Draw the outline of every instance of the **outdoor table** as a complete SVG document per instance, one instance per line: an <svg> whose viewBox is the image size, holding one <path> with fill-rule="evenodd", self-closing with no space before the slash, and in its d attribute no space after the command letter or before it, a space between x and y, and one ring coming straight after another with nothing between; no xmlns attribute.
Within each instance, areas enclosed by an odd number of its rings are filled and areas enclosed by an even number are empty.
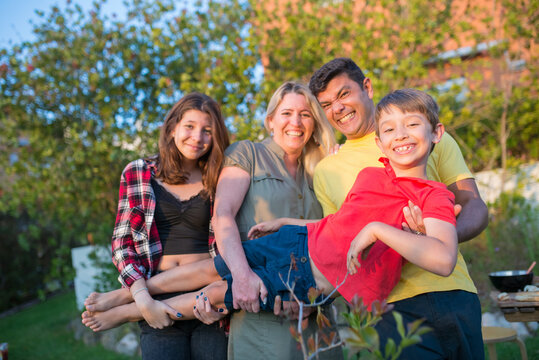
<svg viewBox="0 0 539 360"><path fill-rule="evenodd" d="M497 300L497 295L500 293L496 291L493 295L495 296L498 306L502 312L506 320L510 322L528 322L539 321L539 301L530 301L532 302L520 301L509 300L501 301Z"/></svg>
<svg viewBox="0 0 539 360"><path fill-rule="evenodd" d="M518 301L514 300L515 295L520 294L526 294L522 292L518 293L508 293L510 299L502 301L498 300L499 291L491 291L490 296L497 304L507 321L512 322L530 322L539 321L539 301ZM533 283L535 284L539 283L539 277L534 277Z"/></svg>

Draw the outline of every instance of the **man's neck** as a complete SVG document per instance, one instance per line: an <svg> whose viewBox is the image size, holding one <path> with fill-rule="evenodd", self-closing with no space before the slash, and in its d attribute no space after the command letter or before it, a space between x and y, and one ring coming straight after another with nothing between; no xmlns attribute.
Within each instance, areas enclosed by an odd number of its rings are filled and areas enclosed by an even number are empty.
<svg viewBox="0 0 539 360"><path fill-rule="evenodd" d="M356 134L350 135L345 135L348 141L349 140L353 140L360 139L366 136L371 134L375 132L374 122L369 122L368 126L365 128L359 128Z"/></svg>
<svg viewBox="0 0 539 360"><path fill-rule="evenodd" d="M358 135L350 136L346 137L346 141L351 141L360 140L369 136L373 135L374 133L374 131L372 131L367 133L366 133L362 135Z"/></svg>

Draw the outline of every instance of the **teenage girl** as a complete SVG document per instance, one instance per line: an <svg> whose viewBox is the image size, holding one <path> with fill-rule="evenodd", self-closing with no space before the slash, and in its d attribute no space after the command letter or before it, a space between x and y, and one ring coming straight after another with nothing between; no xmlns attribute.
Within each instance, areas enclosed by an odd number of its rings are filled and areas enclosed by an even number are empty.
<svg viewBox="0 0 539 360"><path fill-rule="evenodd" d="M159 142L159 154L153 158L136 160L128 164L121 176L118 211L112 239L113 261L120 273L119 280L124 288L107 293L91 293L85 303L87 310L82 315L82 322L96 332L117 326L118 311L110 311L115 304L115 294L123 293L131 297L144 319L139 322L141 333L140 343L143 359L226 359L227 341L224 331L217 323L206 325L197 320L173 321L183 316L161 300L174 296L179 293L151 296L145 281L156 274L178 266L210 258L208 243L211 204L224 156L224 151L229 144L228 134L218 104L205 94L191 93L176 103L168 114L162 127Z"/></svg>

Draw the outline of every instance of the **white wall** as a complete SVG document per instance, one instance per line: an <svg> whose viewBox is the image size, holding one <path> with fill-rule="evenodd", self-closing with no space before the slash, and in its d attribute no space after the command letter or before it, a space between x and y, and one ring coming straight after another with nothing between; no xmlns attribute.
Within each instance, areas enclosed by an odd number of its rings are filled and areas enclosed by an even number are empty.
<svg viewBox="0 0 539 360"><path fill-rule="evenodd" d="M520 167L518 171L508 171L504 187L504 191L514 191L518 186L519 194L539 206L539 162L535 163L527 164ZM480 172L475 174L480 193L483 199L487 204L492 203L500 196L502 184L500 168L495 170Z"/></svg>
<svg viewBox="0 0 539 360"><path fill-rule="evenodd" d="M77 307L82 310L84 301L88 295L96 289L96 282L95 277L100 274L100 270L95 267L89 256L94 251L96 252L96 256L106 261L111 261L111 254L109 249L104 247L87 245L89 246L78 247L71 249L72 259L72 264L76 271L76 276L74 281Z"/></svg>

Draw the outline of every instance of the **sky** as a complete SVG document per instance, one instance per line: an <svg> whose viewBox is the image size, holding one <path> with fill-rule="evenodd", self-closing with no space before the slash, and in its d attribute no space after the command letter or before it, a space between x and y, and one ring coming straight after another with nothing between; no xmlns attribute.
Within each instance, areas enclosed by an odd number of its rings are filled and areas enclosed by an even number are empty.
<svg viewBox="0 0 539 360"><path fill-rule="evenodd" d="M0 0L0 38L0 48L6 48L26 40L33 40L31 20L35 22L39 19L34 10L42 10L46 13L50 13L50 8L55 5L61 8L65 8L66 0ZM111 14L115 13L121 16L125 11L123 4L123 0L108 0L103 6L103 13ZM77 3L81 5L85 11L92 8L93 0L73 0L73 3Z"/></svg>

